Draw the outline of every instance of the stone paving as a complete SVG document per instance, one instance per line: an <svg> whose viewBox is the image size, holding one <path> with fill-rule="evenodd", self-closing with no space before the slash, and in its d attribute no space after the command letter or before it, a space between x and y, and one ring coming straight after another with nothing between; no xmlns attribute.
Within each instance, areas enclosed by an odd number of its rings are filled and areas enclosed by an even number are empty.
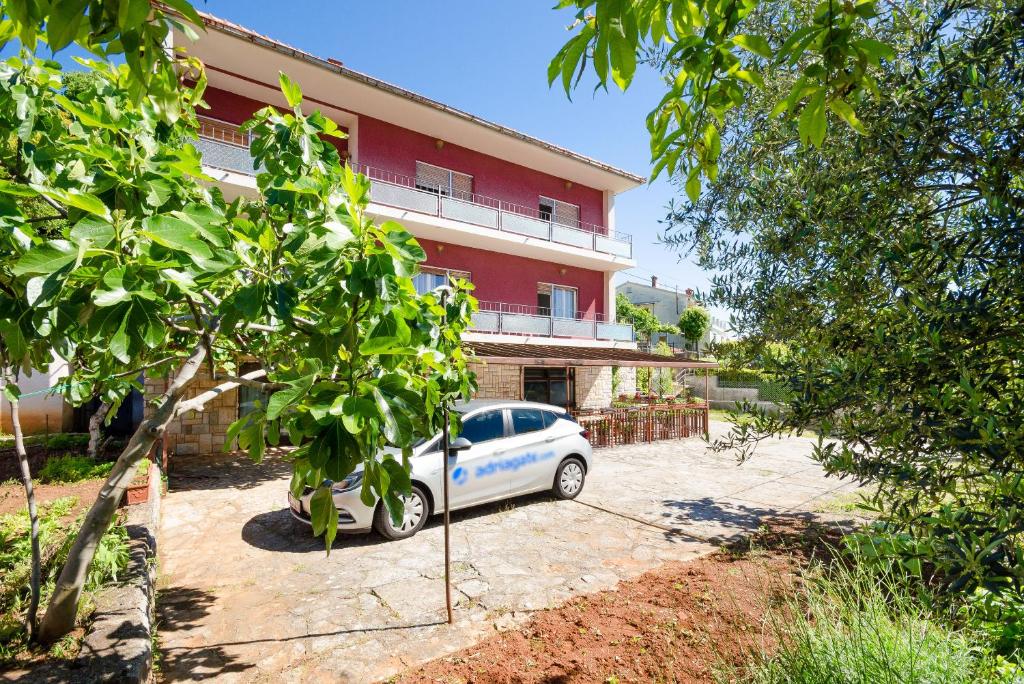
<svg viewBox="0 0 1024 684"><path fill-rule="evenodd" d="M321 541L290 517L285 502L289 465L272 457L259 467L244 460L207 459L178 462L164 506L160 548L159 639L163 680L370 682L384 679L414 665L465 648L491 632L523 623L532 611L559 604L577 593L604 590L669 560L687 560L710 551L724 541L757 528L762 517L781 514L827 517L815 512L830 498L855 486L827 477L809 457L811 439L793 438L762 444L754 458L740 466L730 454L712 454L698 438L595 451L595 466L579 499L571 502L535 495L452 514L453 595L456 625L444 625L443 531L438 517L412 539L389 543L374 535L338 537L328 558ZM713 434L725 429L726 424L712 423Z"/></svg>

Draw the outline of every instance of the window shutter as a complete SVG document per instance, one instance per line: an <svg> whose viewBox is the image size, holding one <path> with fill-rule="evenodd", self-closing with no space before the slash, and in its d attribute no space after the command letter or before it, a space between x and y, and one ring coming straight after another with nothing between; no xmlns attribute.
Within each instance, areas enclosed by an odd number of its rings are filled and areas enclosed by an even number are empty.
<svg viewBox="0 0 1024 684"><path fill-rule="evenodd" d="M473 192L472 176L454 171L451 174L451 195L454 197L471 201Z"/></svg>
<svg viewBox="0 0 1024 684"><path fill-rule="evenodd" d="M578 228L580 224L579 219L579 207L576 205L547 197L541 196L539 203L539 211L541 220L549 220L562 225Z"/></svg>
<svg viewBox="0 0 1024 684"><path fill-rule="evenodd" d="M200 126L198 134L202 137L242 147L248 147L250 142L248 134L240 131L238 126L207 117L197 116L198 121Z"/></svg>
<svg viewBox="0 0 1024 684"><path fill-rule="evenodd" d="M579 207L575 205L561 201L555 200L555 211L553 220L560 224L575 227L579 227Z"/></svg>
<svg viewBox="0 0 1024 684"><path fill-rule="evenodd" d="M416 161L416 186L421 189L439 193L444 195L470 199L472 195L472 176L467 174L457 172L430 164Z"/></svg>

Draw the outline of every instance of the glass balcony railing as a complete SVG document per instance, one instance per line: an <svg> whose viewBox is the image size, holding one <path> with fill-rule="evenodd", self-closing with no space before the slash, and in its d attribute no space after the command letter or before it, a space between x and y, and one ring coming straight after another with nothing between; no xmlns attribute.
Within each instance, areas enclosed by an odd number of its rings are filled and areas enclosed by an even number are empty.
<svg viewBox="0 0 1024 684"><path fill-rule="evenodd" d="M629 235L580 221L570 225L555 221L538 210L472 193L459 193L452 195L417 188L415 178L365 165L356 165L357 170L371 178L371 200L375 203L518 235L625 258L632 258L632 243ZM254 166L249 150L249 137L229 124L202 118L199 138L196 145L206 166L251 176L263 170Z"/></svg>
<svg viewBox="0 0 1024 684"><path fill-rule="evenodd" d="M605 321L601 315L578 313L571 317L552 316L548 311L534 307L494 302L479 301L480 310L472 316L472 332L528 336L576 338L628 342L633 342L635 338L632 325Z"/></svg>

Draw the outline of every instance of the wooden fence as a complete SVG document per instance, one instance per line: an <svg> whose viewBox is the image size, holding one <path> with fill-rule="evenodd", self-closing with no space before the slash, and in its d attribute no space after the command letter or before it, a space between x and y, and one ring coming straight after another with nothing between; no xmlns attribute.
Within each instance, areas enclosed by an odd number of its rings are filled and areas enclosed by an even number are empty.
<svg viewBox="0 0 1024 684"><path fill-rule="evenodd" d="M584 429L588 430L590 444L596 448L684 438L706 434L708 430L708 405L701 404L659 404L602 410L576 411L572 414Z"/></svg>

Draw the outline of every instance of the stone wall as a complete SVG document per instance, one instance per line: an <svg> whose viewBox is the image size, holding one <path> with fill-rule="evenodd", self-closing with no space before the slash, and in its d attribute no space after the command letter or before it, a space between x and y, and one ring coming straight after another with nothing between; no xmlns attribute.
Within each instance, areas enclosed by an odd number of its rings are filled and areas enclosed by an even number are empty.
<svg viewBox="0 0 1024 684"><path fill-rule="evenodd" d="M605 408L610 405L612 398L612 371L611 366L584 366L576 368L576 401L578 409L590 409Z"/></svg>
<svg viewBox="0 0 1024 684"><path fill-rule="evenodd" d="M167 431L168 449L171 454L184 455L196 455L220 452L223 447L227 429L238 417L238 394L236 390L230 390L207 403L202 412L190 412L169 425ZM146 401L145 418L149 417L155 409L151 401L164 391L166 381L162 378L145 378L145 395ZM205 367L197 376L186 391L186 398L191 398L218 385L210 376Z"/></svg>
<svg viewBox="0 0 1024 684"><path fill-rule="evenodd" d="M238 390L230 390L207 403L202 412L191 412L170 424L167 431L168 449L172 455L200 455L220 452L223 448L227 427L238 418ZM523 367L518 365L477 363L472 366L477 376L478 387L477 398L517 400L523 398ZM577 406L582 409L607 408L613 401L611 366L586 366L575 368ZM164 391L165 383L164 378L147 378L145 384L145 417L149 417L154 409L151 401ZM186 398L191 398L218 385L204 369L186 391ZM636 372L634 368L620 368L618 393L634 393Z"/></svg>
<svg viewBox="0 0 1024 684"><path fill-rule="evenodd" d="M513 400L522 399L523 386L522 375L522 367L517 365L477 363L472 365L471 369L476 373L478 388L476 398L487 399L506 399Z"/></svg>
<svg viewBox="0 0 1024 684"><path fill-rule="evenodd" d="M623 394L632 395L636 393L636 367L618 367L618 380L617 385L614 389L614 396L610 397L613 401Z"/></svg>

